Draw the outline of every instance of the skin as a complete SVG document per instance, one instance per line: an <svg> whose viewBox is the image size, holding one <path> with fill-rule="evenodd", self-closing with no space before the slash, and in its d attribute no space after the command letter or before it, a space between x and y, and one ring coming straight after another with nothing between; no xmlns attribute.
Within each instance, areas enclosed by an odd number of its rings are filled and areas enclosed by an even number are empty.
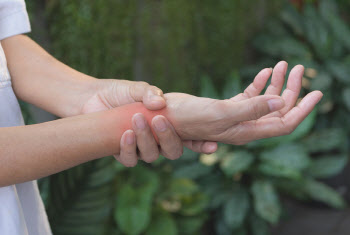
<svg viewBox="0 0 350 235"><path fill-rule="evenodd" d="M16 95L23 100L33 103L51 112L66 118L36 125L4 128L0 128L0 186L4 186L40 178L88 161L113 154L125 165L134 167L139 157L136 153L137 147L146 149L148 145L157 146L157 141L161 147L160 152L167 152L168 158L175 159L182 155L182 142L192 148L200 148L209 143L215 152L217 141L230 144L243 144L253 140L291 133L312 110L323 95L318 91L310 93L294 108L300 90L303 67L299 65L292 70L286 89L280 97L287 64L283 61L276 65L272 77L272 82L265 95L259 96L271 74L271 70L264 70L258 74L253 83L241 94L228 100L217 100L192 96L180 93L170 93L163 96L159 90L144 83L135 83L129 84L125 81L120 83L94 79L69 68L52 58L26 36L16 36L15 42L11 38L1 41L8 59L8 66L13 79ZM152 157L151 161L157 157L152 147L150 153L143 152ZM137 127L138 118L145 120L143 128ZM148 95L149 90L157 96L156 101ZM152 105L156 105L155 110L149 110ZM142 140L155 141L148 143Z"/></svg>
<svg viewBox="0 0 350 235"><path fill-rule="evenodd" d="M161 90L144 82L133 82L124 80L108 79L97 79L79 72L67 66L55 59L28 37L23 35L17 35L0 41L6 55L8 66L12 79L13 88L15 93L18 98L37 106L60 117L67 117L106 110L135 102L143 102L145 106L150 110L158 110L164 108L166 104ZM137 138L137 145L139 152L138 158L150 163L154 159L161 153L166 157L170 156L182 149L184 144L192 150L198 152L211 153L216 151L217 144L213 142L197 142L193 144L190 142L183 143L172 127L163 135L158 138L162 139L162 144L158 146L150 132L150 128L146 127L142 129L135 128L134 132ZM123 164L128 157L122 154L127 151L122 151L114 156ZM157 119L155 122L162 121ZM173 141L165 141L168 139Z"/></svg>

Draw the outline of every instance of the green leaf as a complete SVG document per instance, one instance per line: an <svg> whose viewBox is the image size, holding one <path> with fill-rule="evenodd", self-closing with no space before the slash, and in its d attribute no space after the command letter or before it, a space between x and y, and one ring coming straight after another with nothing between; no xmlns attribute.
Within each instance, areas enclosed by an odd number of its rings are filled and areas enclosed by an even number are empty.
<svg viewBox="0 0 350 235"><path fill-rule="evenodd" d="M269 181L258 180L253 183L252 188L252 192L254 200L254 207L255 211L260 217L269 222L275 225L278 221L281 213L280 203L278 199L278 196L273 186Z"/></svg>
<svg viewBox="0 0 350 235"><path fill-rule="evenodd" d="M134 189L131 185L125 185L119 192L115 213L115 218L118 225L121 230L125 233L131 235L135 235L139 234L144 231L147 227L150 221L151 217L151 207L150 202L146 196L142 195L142 191L138 191Z"/></svg>
<svg viewBox="0 0 350 235"><path fill-rule="evenodd" d="M332 50L332 39L325 24L320 20L320 16L317 13L315 8L311 4L307 4L304 9L304 25L305 29L304 31L307 38L313 47L315 52L320 58L324 59L328 58L331 54Z"/></svg>
<svg viewBox="0 0 350 235"><path fill-rule="evenodd" d="M309 157L303 146L296 144L283 144L271 150L267 150L262 152L260 158L264 162L273 165L277 167L290 169L300 171L308 167L310 163Z"/></svg>
<svg viewBox="0 0 350 235"><path fill-rule="evenodd" d="M321 152L328 151L334 149L338 149L342 146L343 146L346 140L346 137L341 129L333 128L328 128L330 129L325 129L315 132L309 136L303 141L303 144L308 152Z"/></svg>
<svg viewBox="0 0 350 235"><path fill-rule="evenodd" d="M258 167L259 171L267 175L272 176L280 177L284 177L292 179L297 179L301 177L302 176L300 171L294 168L289 168L284 166L280 166L269 163L260 163Z"/></svg>
<svg viewBox="0 0 350 235"><path fill-rule="evenodd" d="M247 214L249 209L249 194L244 190L236 190L235 193L234 191L228 201L224 204L223 211L224 220L227 225L232 229L236 229L240 227L242 225Z"/></svg>
<svg viewBox="0 0 350 235"><path fill-rule="evenodd" d="M202 215L190 217L188 216L179 217L176 221L178 225L178 230L181 231L181 235L187 235L200 234L200 231L202 227L206 220L207 220L208 216L207 214L202 214Z"/></svg>
<svg viewBox="0 0 350 235"><path fill-rule="evenodd" d="M211 79L207 76L203 76L201 79L200 96L202 97L206 97L215 99L219 99L220 97L216 89L215 88L214 84L213 84Z"/></svg>
<svg viewBox="0 0 350 235"><path fill-rule="evenodd" d="M180 211L181 214L187 216L192 216L197 215L201 213L207 208L209 204L209 200L208 196L202 193L196 193L190 197L184 198L181 199L182 205L182 207Z"/></svg>
<svg viewBox="0 0 350 235"><path fill-rule="evenodd" d="M320 182L315 181L311 179L310 179L305 182L304 189L308 196L313 199L317 201L319 201L329 205L329 206L340 209L345 207L346 205L345 201L344 200L340 195L340 194L330 187Z"/></svg>
<svg viewBox="0 0 350 235"><path fill-rule="evenodd" d="M165 235L163 234L170 235L177 235L178 233L177 227L175 222L171 215L167 212L158 212L152 219L152 221L145 234L148 235Z"/></svg>
<svg viewBox="0 0 350 235"><path fill-rule="evenodd" d="M278 57L289 57L293 56L304 57L310 57L310 53L308 48L306 45L299 41L294 39L295 38L287 37L274 38L267 36L261 36L257 38L255 42L255 46L261 51L270 55Z"/></svg>
<svg viewBox="0 0 350 235"><path fill-rule="evenodd" d="M350 88L347 88L343 90L343 98L345 105L348 110L350 110Z"/></svg>
<svg viewBox="0 0 350 235"><path fill-rule="evenodd" d="M321 157L313 160L311 166L307 169L307 173L311 176L317 178L326 178L331 177L339 173L343 170L346 165L348 161L348 156L345 154L341 154L343 155L327 156Z"/></svg>
<svg viewBox="0 0 350 235"><path fill-rule="evenodd" d="M223 171L227 176L231 176L237 173L245 171L251 165L254 160L254 156L250 153L247 151L242 150L244 151L237 151L233 152L230 154L225 156L221 162L220 166Z"/></svg>
<svg viewBox="0 0 350 235"><path fill-rule="evenodd" d="M350 70L349 66L341 61L334 61L331 60L327 62L326 67L332 74L336 78L341 82L342 82L349 85L350 83L350 78L349 73L350 75Z"/></svg>
<svg viewBox="0 0 350 235"><path fill-rule="evenodd" d="M121 188L118 193L114 215L116 222L121 230L125 233L129 235L134 235L142 233L147 227L150 221L151 217L151 212L152 198L158 187L159 183L157 176L155 173L143 167L139 166L131 169L130 168L131 176L129 179Z"/></svg>
<svg viewBox="0 0 350 235"><path fill-rule="evenodd" d="M269 226L265 221L254 213L254 214L250 216L249 220L252 233L252 235L269 235L271 234Z"/></svg>
<svg viewBox="0 0 350 235"><path fill-rule="evenodd" d="M288 5L286 9L287 10L282 11L281 15L281 19L289 26L291 27L295 34L299 35L303 35L304 31L303 30L303 20L301 16L296 9L296 8L290 5Z"/></svg>
<svg viewBox="0 0 350 235"><path fill-rule="evenodd" d="M114 158L105 158L90 162L60 173L54 175L49 178L49 192L47 204L47 209L50 220L51 227L54 233L59 235L61 234L68 235L85 234L89 235L100 234L105 228L105 224L107 221L112 208L113 198L111 198L113 188L111 185L115 176L115 169L113 164Z"/></svg>
<svg viewBox="0 0 350 235"><path fill-rule="evenodd" d="M170 192L172 196L178 197L182 197L185 196L185 197L190 196L195 193L198 192L199 189L195 182L189 179L184 178L180 178L178 179L173 179L170 184L169 191Z"/></svg>
<svg viewBox="0 0 350 235"><path fill-rule="evenodd" d="M212 167L210 166L205 165L198 162L192 162L194 163L190 163L179 168L174 171L173 176L179 178L183 178L196 179L208 174L212 171Z"/></svg>
<svg viewBox="0 0 350 235"><path fill-rule="evenodd" d="M350 29L346 21L342 20L339 16L340 15L336 8L336 3L335 5L333 1L326 0L328 1L322 0L320 6L320 10L322 17L323 15L323 20L324 20L328 23L329 27L332 31L338 41L339 42L343 44L349 51L350 49Z"/></svg>

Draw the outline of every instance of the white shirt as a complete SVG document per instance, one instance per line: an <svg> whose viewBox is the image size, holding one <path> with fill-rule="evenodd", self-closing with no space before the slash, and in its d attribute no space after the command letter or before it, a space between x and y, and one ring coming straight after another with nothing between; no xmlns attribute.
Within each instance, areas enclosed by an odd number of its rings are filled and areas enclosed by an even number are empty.
<svg viewBox="0 0 350 235"><path fill-rule="evenodd" d="M51 235L51 231L43 203L41 199L36 181L32 181L0 188L0 235ZM7 62L2 48L0 44L0 127L6 127L24 125L20 108L18 102L11 85L11 79L7 67ZM25 5L24 0L0 0L0 40L12 36L24 33L30 32L30 25Z"/></svg>

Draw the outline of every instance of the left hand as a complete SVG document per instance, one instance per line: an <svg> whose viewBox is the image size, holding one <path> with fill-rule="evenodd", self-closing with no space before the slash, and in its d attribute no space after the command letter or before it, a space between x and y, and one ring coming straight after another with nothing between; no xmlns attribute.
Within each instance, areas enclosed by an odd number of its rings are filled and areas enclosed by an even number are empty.
<svg viewBox="0 0 350 235"><path fill-rule="evenodd" d="M147 162L151 162L156 160L160 153L164 156L170 159L177 159L182 155L183 145L196 152L211 153L215 152L217 148L217 143L213 142L199 141L185 141L183 144L170 122L163 116L157 116L152 119L152 124L160 143L160 149L154 138L150 127L142 114L135 114L132 119L133 130L129 130L124 133L121 139L121 150L120 154L114 157L125 166L135 166L139 158ZM145 82L136 82L124 80L108 79L98 79L94 88L94 92L82 107L81 114L89 113L101 111L136 102L142 102L150 110L159 110L165 107L166 103L164 99L162 90ZM137 152L138 148L139 154Z"/></svg>

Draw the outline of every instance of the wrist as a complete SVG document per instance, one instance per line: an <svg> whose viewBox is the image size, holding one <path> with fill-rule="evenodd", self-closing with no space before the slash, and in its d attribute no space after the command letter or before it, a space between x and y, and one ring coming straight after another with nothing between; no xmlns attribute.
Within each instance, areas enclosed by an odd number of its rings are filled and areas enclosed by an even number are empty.
<svg viewBox="0 0 350 235"><path fill-rule="evenodd" d="M168 112L166 108L160 110L154 111L148 110L140 101L135 103L129 104L105 111L99 113L98 124L101 135L104 135L104 141L107 148L112 150L114 155L120 152L119 144L121 137L124 132L128 130L132 130L132 118L134 114L139 113L143 114L149 126L151 126L152 120L155 116L160 115L164 116L169 120ZM157 137L152 127L152 131L155 138L157 141Z"/></svg>

